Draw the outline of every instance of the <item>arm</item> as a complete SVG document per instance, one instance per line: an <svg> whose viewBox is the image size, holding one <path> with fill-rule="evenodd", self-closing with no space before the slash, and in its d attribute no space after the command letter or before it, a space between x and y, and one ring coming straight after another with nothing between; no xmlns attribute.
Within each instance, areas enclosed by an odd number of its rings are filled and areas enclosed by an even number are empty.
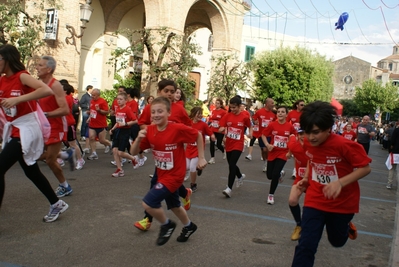
<svg viewBox="0 0 399 267"><path fill-rule="evenodd" d="M35 79L31 76L29 74L23 73L20 75L20 79L21 83L33 89L34 89L34 91L30 93L21 95L22 96L5 99L1 100L1 105L5 107L6 108L10 108L20 103L38 99L48 96L53 94L52 90L45 84L41 81Z"/></svg>
<svg viewBox="0 0 399 267"><path fill-rule="evenodd" d="M204 155L204 146L202 134L199 132L198 131L197 141L196 139L197 144L198 154L198 161L197 168L200 169L204 169L207 164L207 162Z"/></svg>
<svg viewBox="0 0 399 267"><path fill-rule="evenodd" d="M146 137L147 132L144 128L143 130L140 130L136 139L132 145L131 146L130 151L131 155L137 155L140 151L140 144L142 139Z"/></svg>
<svg viewBox="0 0 399 267"><path fill-rule="evenodd" d="M341 192L342 188L362 178L367 175L371 172L371 168L368 164L367 166L355 169L354 171L347 175L325 186L323 189L324 196L328 199L334 199L338 197Z"/></svg>
<svg viewBox="0 0 399 267"><path fill-rule="evenodd" d="M47 112L46 116L50 118L55 117L60 117L69 114L70 111L67 103L65 97L65 93L63 89L61 84L57 81L55 81L51 87L54 93L58 108L52 111L48 112Z"/></svg>

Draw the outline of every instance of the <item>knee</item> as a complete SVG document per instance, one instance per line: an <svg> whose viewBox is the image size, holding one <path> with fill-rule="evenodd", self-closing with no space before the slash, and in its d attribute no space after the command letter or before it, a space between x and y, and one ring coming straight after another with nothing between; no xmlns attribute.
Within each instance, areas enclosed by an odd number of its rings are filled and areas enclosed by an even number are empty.
<svg viewBox="0 0 399 267"><path fill-rule="evenodd" d="M142 206L146 211L151 208L143 201L142 204Z"/></svg>
<svg viewBox="0 0 399 267"><path fill-rule="evenodd" d="M330 243L333 247L338 247L336 248L342 247L346 244L348 237L342 238L330 237L329 235L328 239Z"/></svg>
<svg viewBox="0 0 399 267"><path fill-rule="evenodd" d="M289 206L294 207L298 205L298 199L290 196L289 199L288 203L289 201Z"/></svg>

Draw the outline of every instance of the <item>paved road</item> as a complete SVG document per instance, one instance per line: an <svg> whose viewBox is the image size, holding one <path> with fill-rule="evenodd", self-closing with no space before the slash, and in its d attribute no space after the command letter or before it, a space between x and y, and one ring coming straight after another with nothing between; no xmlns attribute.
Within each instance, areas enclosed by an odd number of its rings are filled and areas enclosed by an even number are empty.
<svg viewBox="0 0 399 267"><path fill-rule="evenodd" d="M155 245L159 225L156 221L148 232L141 232L133 227L134 221L142 218L141 199L149 187L149 175L154 169L153 162L150 158L145 165L137 170L125 166L126 177L112 178L113 166L109 163L112 157L99 151L100 160L87 161L83 170L72 172L65 166L64 171L74 190L73 195L64 198L71 207L56 222L47 224L42 222L42 218L48 211L48 202L25 176L17 164L6 175L6 192L0 214L0 266L28 266L32 267L51 266L239 266L258 266L279 267L290 266L296 243L289 239L295 225L289 210L287 200L292 181L288 178L278 187L275 197L275 205L266 205L266 199L270 184L262 170L262 164L258 156L260 151L256 146L253 161L246 161L243 154L239 162L240 169L247 175L243 187L233 190L232 199L227 199L221 194L227 183L228 168L219 151L216 156L217 163L208 166L198 181L198 191L192 196L193 204L188 216L200 227L186 244L175 241L181 229L180 222L170 241L160 248ZM315 266L347 267L352 266L389 266L392 258L391 251L395 231L396 185L392 191L385 188L387 170L384 164L387 152L380 149L377 143L372 143L370 155L373 159L371 174L360 181L361 189L361 209L353 221L360 232L356 241L349 240L344 248L332 248L324 234L317 253ZM40 163L41 168L55 188L57 184L56 179L44 163ZM289 174L293 166L292 160L286 163L285 171ZM170 217L174 219L174 215L169 212Z"/></svg>

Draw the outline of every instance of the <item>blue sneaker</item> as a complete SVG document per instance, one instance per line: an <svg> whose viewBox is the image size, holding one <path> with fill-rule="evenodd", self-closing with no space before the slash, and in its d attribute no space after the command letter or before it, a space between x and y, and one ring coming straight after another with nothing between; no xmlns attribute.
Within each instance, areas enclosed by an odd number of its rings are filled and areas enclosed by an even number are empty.
<svg viewBox="0 0 399 267"><path fill-rule="evenodd" d="M76 161L75 150L73 148L69 148L66 152L67 152L68 156L67 160L70 166L70 170L73 171L74 171L76 165Z"/></svg>
<svg viewBox="0 0 399 267"><path fill-rule="evenodd" d="M56 190L55 192L57 196L58 197L62 197L70 195L73 191L70 185L67 186L69 187L65 187L60 184Z"/></svg>

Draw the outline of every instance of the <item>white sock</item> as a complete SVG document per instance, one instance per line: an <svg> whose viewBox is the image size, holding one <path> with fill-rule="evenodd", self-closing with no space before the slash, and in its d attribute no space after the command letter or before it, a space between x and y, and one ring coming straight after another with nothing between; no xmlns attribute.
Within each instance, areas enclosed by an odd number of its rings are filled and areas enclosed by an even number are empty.
<svg viewBox="0 0 399 267"><path fill-rule="evenodd" d="M66 188L69 186L68 182L66 181L60 184L62 185L62 186Z"/></svg>

